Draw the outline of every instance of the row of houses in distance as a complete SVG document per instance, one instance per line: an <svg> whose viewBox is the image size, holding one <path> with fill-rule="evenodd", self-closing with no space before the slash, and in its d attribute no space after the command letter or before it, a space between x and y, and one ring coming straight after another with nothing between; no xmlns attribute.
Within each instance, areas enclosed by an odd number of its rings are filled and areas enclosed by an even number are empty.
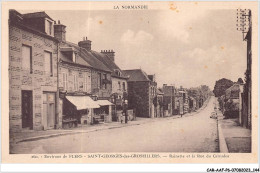
<svg viewBox="0 0 260 173"><path fill-rule="evenodd" d="M14 10L10 10L9 23L9 103L10 131L19 131L23 129L45 130L48 129L72 127L78 124L92 124L103 122L120 121L125 100L128 100L128 114L134 114L135 116L151 118L169 116L186 113L198 109L207 98L199 99L188 95L189 90L165 85L161 88L157 87L155 75L147 75L142 69L122 70L115 64L115 52L112 50L103 50L99 52L92 50L92 43L86 36L76 44L71 42L66 39L66 26L59 21L55 21L44 12L22 14Z"/></svg>

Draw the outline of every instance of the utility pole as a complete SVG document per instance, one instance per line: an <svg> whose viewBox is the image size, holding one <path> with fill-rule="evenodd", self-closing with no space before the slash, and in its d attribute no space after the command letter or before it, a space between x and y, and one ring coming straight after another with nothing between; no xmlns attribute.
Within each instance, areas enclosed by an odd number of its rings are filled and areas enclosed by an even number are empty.
<svg viewBox="0 0 260 173"><path fill-rule="evenodd" d="M236 23L237 29L238 31L242 31L242 37L243 41L247 41L248 38L246 38L247 33L251 30L252 26L250 25L252 25L251 18L251 10L249 9L237 9L237 25Z"/></svg>
<svg viewBox="0 0 260 173"><path fill-rule="evenodd" d="M242 125L247 127L251 129L251 108L252 102L251 104L252 88L252 83L251 78L252 70L251 72L252 60L252 46L251 48L252 40L252 17L251 10L249 9L237 9L237 29L238 31L242 31L243 41L247 41L247 68L245 74L245 82L242 101L243 107L242 114L243 118Z"/></svg>

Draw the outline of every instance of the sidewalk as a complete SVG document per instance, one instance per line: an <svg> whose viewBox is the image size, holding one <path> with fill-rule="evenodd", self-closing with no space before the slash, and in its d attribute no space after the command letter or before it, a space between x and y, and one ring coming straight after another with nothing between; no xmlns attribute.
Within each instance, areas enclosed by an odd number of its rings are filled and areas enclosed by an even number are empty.
<svg viewBox="0 0 260 173"><path fill-rule="evenodd" d="M121 128L125 127L138 125L155 122L168 120L171 119L181 118L181 116L179 115L172 115L174 116L155 118L146 118L136 117L136 121L128 121L128 123L127 124L119 122L104 123L92 125L80 125L76 128L66 129L55 129L39 131L31 130L22 130L22 131L10 134L10 141L11 145L16 143L28 141L32 141L36 140L65 135L67 135L79 133L88 133L98 131L111 129L116 128ZM207 100L202 107L195 112L188 113L183 115L182 117L186 117L191 116L198 113L202 110L207 106L208 100Z"/></svg>
<svg viewBox="0 0 260 173"><path fill-rule="evenodd" d="M137 117L135 121L128 121L128 123L127 124L119 122L104 123L92 125L80 125L76 128L66 129L56 129L40 131L30 130L23 130L19 132L13 133L10 134L10 142L12 143L16 143L28 141L32 141L42 139L53 137L61 136L63 135L67 135L79 133L86 133L104 130L116 128L121 128L131 126L140 125L142 124L155 122L165 120L171 119L180 118L180 116L170 116L172 117L156 118L143 118Z"/></svg>
<svg viewBox="0 0 260 173"><path fill-rule="evenodd" d="M220 152L225 153L227 152L232 153L250 153L251 151L251 130L241 127L238 122L238 118L232 119L224 119L224 117L220 110L217 111L218 117L218 127L220 148Z"/></svg>

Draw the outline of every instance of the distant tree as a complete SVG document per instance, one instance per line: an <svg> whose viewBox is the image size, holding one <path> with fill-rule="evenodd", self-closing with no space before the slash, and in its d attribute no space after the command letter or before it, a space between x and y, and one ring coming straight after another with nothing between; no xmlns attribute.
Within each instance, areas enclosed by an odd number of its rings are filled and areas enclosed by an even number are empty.
<svg viewBox="0 0 260 173"><path fill-rule="evenodd" d="M143 104L143 100L141 96L134 90L130 93L129 92L128 98L129 108L131 109L135 109L136 115L138 115L142 113L141 110L143 105L141 104Z"/></svg>
<svg viewBox="0 0 260 173"><path fill-rule="evenodd" d="M231 80L224 78L221 79L217 81L216 81L213 92L217 98L218 97L219 97L225 94L226 89L227 89L233 85L234 84Z"/></svg>
<svg viewBox="0 0 260 173"><path fill-rule="evenodd" d="M188 94L189 96L194 98L196 101L196 105L197 103L198 107L201 107L203 104L211 94L212 92L208 86L206 85L202 85L198 87L195 87L188 89Z"/></svg>

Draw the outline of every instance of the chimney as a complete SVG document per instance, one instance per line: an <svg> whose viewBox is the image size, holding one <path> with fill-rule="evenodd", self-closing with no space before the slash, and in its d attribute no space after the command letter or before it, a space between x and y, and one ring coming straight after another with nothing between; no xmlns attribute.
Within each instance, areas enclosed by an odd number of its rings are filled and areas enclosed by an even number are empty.
<svg viewBox="0 0 260 173"><path fill-rule="evenodd" d="M106 54L110 59L111 60L114 62L115 60L115 52L112 50L101 50L101 53Z"/></svg>
<svg viewBox="0 0 260 173"><path fill-rule="evenodd" d="M57 24L55 21L54 28L54 37L58 39L58 40L62 42L66 42L66 26L61 24L60 25L60 21L59 19Z"/></svg>
<svg viewBox="0 0 260 173"><path fill-rule="evenodd" d="M83 41L78 42L79 47L85 48L86 50L90 51L91 49L91 41L86 38L88 37L83 37Z"/></svg>

